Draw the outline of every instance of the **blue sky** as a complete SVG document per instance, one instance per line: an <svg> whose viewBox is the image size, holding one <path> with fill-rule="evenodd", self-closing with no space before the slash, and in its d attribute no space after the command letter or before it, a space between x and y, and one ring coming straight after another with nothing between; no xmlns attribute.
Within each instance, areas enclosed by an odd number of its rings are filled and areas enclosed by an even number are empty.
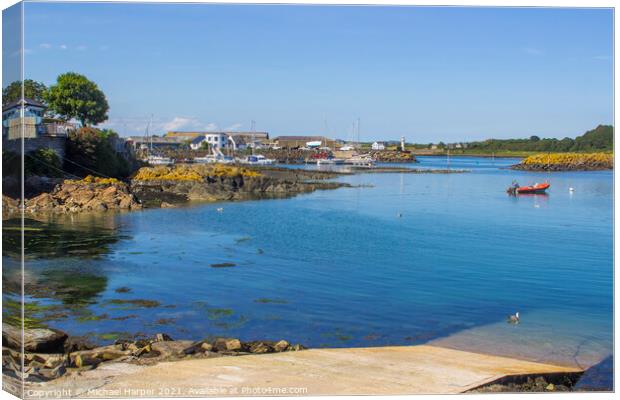
<svg viewBox="0 0 620 400"><path fill-rule="evenodd" d="M403 135L412 142L462 141L490 138L526 137L534 134L546 137L575 136L602 123L613 123L613 72L612 11L608 9L555 9L281 6L194 5L182 4L97 4L27 3L25 7L25 76L51 85L60 73L70 71L80 72L97 82L110 101L109 125L123 134L142 134L151 113L156 131L203 129L249 129L251 120L256 120L256 129L269 131L271 135L302 134L326 134L345 139L350 138L352 121L361 118L361 139L396 139Z"/></svg>

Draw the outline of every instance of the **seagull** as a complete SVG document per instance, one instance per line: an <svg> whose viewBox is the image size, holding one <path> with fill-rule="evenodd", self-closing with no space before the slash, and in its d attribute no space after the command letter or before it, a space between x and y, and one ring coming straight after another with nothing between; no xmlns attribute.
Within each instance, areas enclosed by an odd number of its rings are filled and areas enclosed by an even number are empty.
<svg viewBox="0 0 620 400"><path fill-rule="evenodd" d="M507 322L513 324L518 324L520 321L519 312L517 312L513 315L510 315Z"/></svg>
<svg viewBox="0 0 620 400"><path fill-rule="evenodd" d="M223 212L224 209L221 207L219 208L217 208L216 211L220 213Z"/></svg>
<svg viewBox="0 0 620 400"><path fill-rule="evenodd" d="M569 187L569 191L572 192L574 192L574 188L573 187Z"/></svg>
<svg viewBox="0 0 620 400"><path fill-rule="evenodd" d="M402 217L402 213L398 212L397 215L398 218L401 218Z"/></svg>

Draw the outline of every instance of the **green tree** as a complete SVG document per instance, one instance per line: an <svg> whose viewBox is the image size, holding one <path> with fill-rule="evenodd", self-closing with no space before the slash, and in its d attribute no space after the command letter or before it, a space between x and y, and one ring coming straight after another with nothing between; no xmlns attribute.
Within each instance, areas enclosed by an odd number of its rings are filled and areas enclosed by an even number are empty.
<svg viewBox="0 0 620 400"><path fill-rule="evenodd" d="M84 76L73 72L69 72L58 76L56 84L50 87L46 97L50 110L63 118L68 120L74 118L81 122L83 126L104 122L108 118L107 114L109 107L105 94L101 91L95 83L89 80Z"/></svg>
<svg viewBox="0 0 620 400"><path fill-rule="evenodd" d="M123 178L128 176L132 171L132 167L131 162L115 151L114 141L119 140L118 134L111 130L101 130L90 127L84 127L78 130L71 131L67 140L65 162L64 168L71 173L79 176L94 175L106 177Z"/></svg>
<svg viewBox="0 0 620 400"><path fill-rule="evenodd" d="M29 79L23 80L24 97L45 103L45 97L48 90L45 84ZM11 103L20 99L22 95L22 81L14 81L2 90L2 101L4 105Z"/></svg>

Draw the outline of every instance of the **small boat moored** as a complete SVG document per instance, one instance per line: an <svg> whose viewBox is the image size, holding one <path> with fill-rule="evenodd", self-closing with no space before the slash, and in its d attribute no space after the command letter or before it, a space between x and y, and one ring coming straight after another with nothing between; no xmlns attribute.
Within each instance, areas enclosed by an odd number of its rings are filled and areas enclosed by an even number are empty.
<svg viewBox="0 0 620 400"><path fill-rule="evenodd" d="M512 195L523 194L544 194L545 192L550 186L549 182L541 183L535 183L534 185L526 186L521 186L514 180L513 183L507 190L508 193Z"/></svg>
<svg viewBox="0 0 620 400"><path fill-rule="evenodd" d="M174 164L174 162L171 158L162 156L153 155L149 155L143 160L146 162L151 165L169 165Z"/></svg>
<svg viewBox="0 0 620 400"><path fill-rule="evenodd" d="M261 155L249 155L251 156L247 156L245 160L243 160L239 161L243 164L256 165L272 165L276 163L276 160L266 158L265 156Z"/></svg>

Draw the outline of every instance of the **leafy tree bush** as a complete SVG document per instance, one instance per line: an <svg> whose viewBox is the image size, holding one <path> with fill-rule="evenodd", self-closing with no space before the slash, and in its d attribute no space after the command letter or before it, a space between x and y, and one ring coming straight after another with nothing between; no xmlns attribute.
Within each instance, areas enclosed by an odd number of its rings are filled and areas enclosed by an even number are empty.
<svg viewBox="0 0 620 400"><path fill-rule="evenodd" d="M94 174L118 178L128 177L131 172L131 167L129 162L115 151L114 143L118 138L118 134L111 130L101 130L90 127L84 127L69 133L66 149L66 158L64 166L66 170L78 176L85 176Z"/></svg>
<svg viewBox="0 0 620 400"><path fill-rule="evenodd" d="M598 127L585 133L585 134L574 139L569 138L559 139L540 138L537 136L532 136L528 139L507 139L503 140L495 139L491 139L480 142L473 142L468 144L468 150L484 152L518 151L541 152L578 152L609 151L613 150L613 126L607 125L599 125Z"/></svg>
<svg viewBox="0 0 620 400"><path fill-rule="evenodd" d="M54 150L45 148L40 149L27 153L23 160L24 164L24 173L26 177L35 175L37 176L58 177L62 177L62 162L59 156ZM17 177L21 176L21 158L18 153L7 151L3 151L3 176L12 176Z"/></svg>
<svg viewBox="0 0 620 400"><path fill-rule="evenodd" d="M45 103L45 97L48 90L45 84L30 79L26 79L23 81L24 95L25 97L44 103ZM20 81L13 82L3 89L2 94L2 101L5 106L10 103L20 99L22 90L22 82Z"/></svg>
<svg viewBox="0 0 620 400"><path fill-rule="evenodd" d="M95 83L89 80L85 76L72 72L59 75L57 79L57 83L49 88L46 97L50 111L67 120L74 118L81 122L83 126L104 122L108 118L107 114L109 107L105 94L101 91Z"/></svg>
<svg viewBox="0 0 620 400"><path fill-rule="evenodd" d="M571 150L576 151L610 150L613 150L613 127L608 125L599 125L598 127L585 133L585 134L575 139L575 142Z"/></svg>
<svg viewBox="0 0 620 400"><path fill-rule="evenodd" d="M59 156L53 149L42 148L26 154L24 161L24 171L26 176L39 175L37 176L62 177L62 162Z"/></svg>

